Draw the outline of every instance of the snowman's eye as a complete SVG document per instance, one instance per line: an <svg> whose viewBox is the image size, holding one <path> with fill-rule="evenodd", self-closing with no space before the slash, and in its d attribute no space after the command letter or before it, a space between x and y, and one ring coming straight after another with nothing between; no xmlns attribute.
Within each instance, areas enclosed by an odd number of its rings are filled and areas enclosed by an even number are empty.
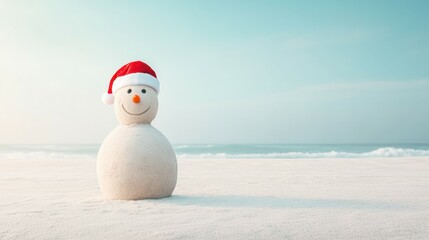
<svg viewBox="0 0 429 240"><path fill-rule="evenodd" d="M133 91L131 89L128 89L127 93L129 94Z"/></svg>
<svg viewBox="0 0 429 240"><path fill-rule="evenodd" d="M144 89L141 90L142 93L146 93L146 90Z"/></svg>

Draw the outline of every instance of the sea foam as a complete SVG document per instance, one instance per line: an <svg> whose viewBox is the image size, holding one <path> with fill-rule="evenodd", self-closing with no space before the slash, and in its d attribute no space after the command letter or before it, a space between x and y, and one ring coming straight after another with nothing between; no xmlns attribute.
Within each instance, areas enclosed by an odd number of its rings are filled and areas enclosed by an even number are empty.
<svg viewBox="0 0 429 240"><path fill-rule="evenodd" d="M425 156L429 156L429 150L423 150L404 148L384 147L372 151L360 153L344 152L335 151L323 152L287 152L283 153L277 152L270 153L242 154L213 153L193 154L179 154L178 157L187 158L366 158L389 157L404 157Z"/></svg>
<svg viewBox="0 0 429 240"><path fill-rule="evenodd" d="M366 146L362 151L362 146L358 145L348 146L334 145L268 145L190 145L178 145L174 146L176 153L179 158L216 158L220 159L237 158L368 158L391 157L414 157L429 156L429 146L403 147L377 147ZM3 159L95 159L98 151L99 145L4 145L0 147L0 160Z"/></svg>

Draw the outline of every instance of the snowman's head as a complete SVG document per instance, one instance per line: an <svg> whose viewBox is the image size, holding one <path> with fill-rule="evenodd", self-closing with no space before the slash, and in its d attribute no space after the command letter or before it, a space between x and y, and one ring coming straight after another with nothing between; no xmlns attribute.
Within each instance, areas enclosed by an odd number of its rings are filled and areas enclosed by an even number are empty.
<svg viewBox="0 0 429 240"><path fill-rule="evenodd" d="M157 113L158 107L158 101L157 92L152 88L148 86L144 85L134 85L130 86L125 86L117 90L116 89L114 101L115 111L116 116L120 123L125 125L138 124L151 123L155 117Z"/></svg>
<svg viewBox="0 0 429 240"><path fill-rule="evenodd" d="M158 109L158 100L157 96L159 92L160 86L156 73L149 65L140 61L135 61L124 65L113 75L110 81L108 91L102 95L102 100L104 103L109 105L114 103L116 116L121 124L128 125L142 123L151 123L155 117Z"/></svg>

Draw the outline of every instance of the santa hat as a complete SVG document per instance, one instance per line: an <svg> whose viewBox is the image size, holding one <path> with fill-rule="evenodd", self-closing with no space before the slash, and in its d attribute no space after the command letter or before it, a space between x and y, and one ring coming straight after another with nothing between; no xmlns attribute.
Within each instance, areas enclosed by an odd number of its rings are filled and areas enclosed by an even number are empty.
<svg viewBox="0 0 429 240"><path fill-rule="evenodd" d="M123 66L112 76L107 93L102 94L102 102L108 105L113 104L114 100L114 95L117 90L125 86L138 85L145 85L150 87L154 89L158 94L159 92L160 85L155 72L151 67L144 63L140 61L135 61L127 64Z"/></svg>

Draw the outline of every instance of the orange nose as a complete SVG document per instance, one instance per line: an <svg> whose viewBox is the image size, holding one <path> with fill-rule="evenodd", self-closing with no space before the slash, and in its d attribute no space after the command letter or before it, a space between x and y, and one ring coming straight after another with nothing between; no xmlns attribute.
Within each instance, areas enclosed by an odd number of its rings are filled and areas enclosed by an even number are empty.
<svg viewBox="0 0 429 240"><path fill-rule="evenodd" d="M135 103L139 103L140 101L140 97L138 95L134 95L132 98L132 101Z"/></svg>

